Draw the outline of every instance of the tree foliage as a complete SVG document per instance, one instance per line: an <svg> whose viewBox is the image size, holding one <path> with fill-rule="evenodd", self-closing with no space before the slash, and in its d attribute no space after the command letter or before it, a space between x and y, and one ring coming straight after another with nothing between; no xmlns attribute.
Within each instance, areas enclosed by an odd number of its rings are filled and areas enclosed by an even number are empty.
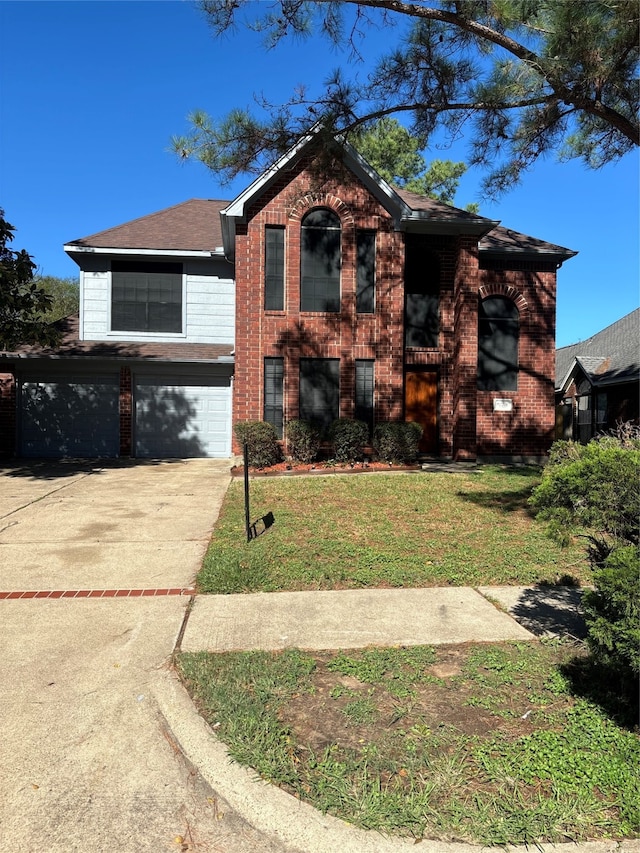
<svg viewBox="0 0 640 853"><path fill-rule="evenodd" d="M390 117L383 117L372 125L360 130L352 140L356 149L384 180L397 187L453 205L460 179L467 169L465 163L436 159L427 164L419 149L419 143L398 120ZM466 209L477 213L477 204L469 204Z"/></svg>
<svg viewBox="0 0 640 853"><path fill-rule="evenodd" d="M7 246L13 241L15 228L4 217L4 211L0 208L0 348L10 350L21 344L40 344L47 345L55 342L57 335L55 330L51 327L48 315L53 301L51 296L34 281L35 265L30 255L24 250L15 251Z"/></svg>
<svg viewBox="0 0 640 853"><path fill-rule="evenodd" d="M46 315L47 321L52 322L76 313L79 309L79 287L77 279L73 277L57 277L37 274L34 279L35 285L50 296L52 301Z"/></svg>
<svg viewBox="0 0 640 853"><path fill-rule="evenodd" d="M438 129L454 140L469 129L471 164L486 167L485 193L493 197L515 183L543 155L554 152L562 158L578 157L593 169L620 158L640 144L638 67L639 63L638 0L439 0L328 0L285 0L254 4L247 0L201 0L201 9L218 36L241 24L262 31L268 49L287 37L307 38L319 35L348 50L350 63L334 72L318 96L300 84L286 104L274 105L262 100L266 118L260 118L241 108L216 121L199 110L190 116L190 133L173 139L174 150L182 157L197 157L225 180L246 172L260 172L314 126L322 125L331 133L351 134L388 115L406 115L411 123L410 130L422 150ZM389 28L398 23L408 25L395 30L395 45L366 75L357 73L371 27Z"/></svg>

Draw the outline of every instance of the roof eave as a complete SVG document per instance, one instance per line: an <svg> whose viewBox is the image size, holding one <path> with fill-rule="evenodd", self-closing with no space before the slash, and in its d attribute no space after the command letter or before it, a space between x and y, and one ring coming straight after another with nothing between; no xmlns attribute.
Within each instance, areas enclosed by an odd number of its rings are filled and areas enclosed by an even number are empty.
<svg viewBox="0 0 640 853"><path fill-rule="evenodd" d="M437 235L458 236L466 235L475 237L479 240L491 232L496 226L500 224L500 220L489 220L485 218L456 220L435 218L426 212L414 211L402 219L403 230L413 233L425 233Z"/></svg>
<svg viewBox="0 0 640 853"><path fill-rule="evenodd" d="M74 261L76 256L85 256L89 254L131 256L168 257L193 258L198 259L216 257L224 257L223 247L218 247L214 250L194 250L172 249L137 248L105 247L95 247L76 244L64 244L63 249Z"/></svg>
<svg viewBox="0 0 640 853"><path fill-rule="evenodd" d="M520 260L538 260L543 259L553 261L560 267L562 263L576 256L579 252L571 250L563 250L539 248L527 248L506 246L502 248L479 246L479 253L486 257L495 256L496 259L504 258L505 255L519 256Z"/></svg>

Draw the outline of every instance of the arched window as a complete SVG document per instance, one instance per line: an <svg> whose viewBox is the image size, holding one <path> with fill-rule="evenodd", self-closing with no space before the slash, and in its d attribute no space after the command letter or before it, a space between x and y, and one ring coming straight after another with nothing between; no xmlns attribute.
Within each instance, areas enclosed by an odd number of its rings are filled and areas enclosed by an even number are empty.
<svg viewBox="0 0 640 853"><path fill-rule="evenodd" d="M515 304L509 298L498 296L491 296L480 301L479 308L478 339L478 390L517 391L518 367L519 313Z"/></svg>
<svg viewBox="0 0 640 853"><path fill-rule="evenodd" d="M339 217L331 210L320 208L311 211L302 219L301 231L301 311L318 312L338 312L340 308L341 231L341 223Z"/></svg>

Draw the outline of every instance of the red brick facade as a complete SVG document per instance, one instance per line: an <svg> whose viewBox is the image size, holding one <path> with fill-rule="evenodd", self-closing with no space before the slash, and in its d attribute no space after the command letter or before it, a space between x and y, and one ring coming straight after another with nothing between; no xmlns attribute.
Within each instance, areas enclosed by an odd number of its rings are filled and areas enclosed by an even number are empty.
<svg viewBox="0 0 640 853"><path fill-rule="evenodd" d="M404 384L406 370L434 371L437 376L438 455L462 460L483 457L541 458L551 445L554 427L555 265L522 263L515 269L501 269L499 264L479 260L478 236L429 234L428 225L421 235L421 244L437 260L440 272L440 329L437 347L404 349L404 265L406 236L383 205L358 181L321 178L300 163L295 170L283 170L278 181L249 206L246 219L236 230L236 336L233 422L262 419L264 415L264 358L277 356L284 358L284 422L299 416L299 358L332 358L340 360L340 417L354 417L356 359L375 360L375 422L404 418ZM301 220L308 211L320 207L336 212L342 227L341 307L339 313L300 312ZM517 305L520 321L518 388L514 392L481 392L477 391L478 299L492 295L505 296ZM264 307L265 226L281 226L285 232L285 310L267 312ZM356 313L356 233L363 228L376 231L375 314ZM494 411L494 398L510 399L511 411Z"/></svg>
<svg viewBox="0 0 640 853"><path fill-rule="evenodd" d="M16 384L12 365L7 365L0 374L0 458L12 456L14 451L16 428Z"/></svg>

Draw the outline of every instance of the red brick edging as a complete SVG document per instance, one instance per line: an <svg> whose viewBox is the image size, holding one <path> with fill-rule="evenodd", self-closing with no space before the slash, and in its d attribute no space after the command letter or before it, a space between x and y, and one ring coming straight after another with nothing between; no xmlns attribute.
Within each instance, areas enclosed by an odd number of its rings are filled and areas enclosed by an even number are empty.
<svg viewBox="0 0 640 853"><path fill-rule="evenodd" d="M88 598L119 598L185 595L190 596L195 594L195 587L185 588L158 588L136 589L106 589L56 590L26 591L0 591L0 600L35 599Z"/></svg>

